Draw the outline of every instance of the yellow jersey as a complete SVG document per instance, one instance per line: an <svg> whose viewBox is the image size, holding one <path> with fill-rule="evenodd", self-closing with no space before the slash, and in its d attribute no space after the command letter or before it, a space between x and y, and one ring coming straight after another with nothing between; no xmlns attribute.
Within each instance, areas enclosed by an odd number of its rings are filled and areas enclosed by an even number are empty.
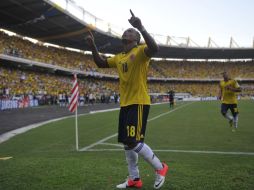
<svg viewBox="0 0 254 190"><path fill-rule="evenodd" d="M127 53L122 52L112 57L107 59L108 64L110 68L116 67L118 71L120 83L119 87L120 93L120 105L121 107L130 105L135 104L139 104L150 105L150 97L148 93L147 86L147 77L148 69L150 58L145 54L144 50L147 45L140 45L135 47Z"/></svg>
<svg viewBox="0 0 254 190"><path fill-rule="evenodd" d="M220 81L220 85L222 92L222 103L229 104L237 104L237 94L238 94L237 92L233 92L229 90L225 89L225 87L230 86L235 88L239 88L240 87L236 80L231 79L227 81L223 81L225 80Z"/></svg>

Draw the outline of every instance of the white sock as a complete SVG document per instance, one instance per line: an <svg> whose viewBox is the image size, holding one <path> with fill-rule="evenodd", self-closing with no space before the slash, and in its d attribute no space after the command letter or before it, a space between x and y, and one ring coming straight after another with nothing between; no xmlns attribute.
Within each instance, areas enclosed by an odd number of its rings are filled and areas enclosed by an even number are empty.
<svg viewBox="0 0 254 190"><path fill-rule="evenodd" d="M134 180L136 178L140 178L139 174L138 163L138 154L133 150L127 150L125 149L126 160L128 165L129 178L133 179Z"/></svg>
<svg viewBox="0 0 254 190"><path fill-rule="evenodd" d="M159 170L163 168L162 164L158 158L153 152L149 146L147 144L143 143L138 143L138 144L133 150L144 158L155 170Z"/></svg>
<svg viewBox="0 0 254 190"><path fill-rule="evenodd" d="M225 114L227 115L223 116L229 120L233 120L233 117L228 113Z"/></svg>
<svg viewBox="0 0 254 190"><path fill-rule="evenodd" d="M236 129L238 126L238 115L236 115L233 119L233 124Z"/></svg>

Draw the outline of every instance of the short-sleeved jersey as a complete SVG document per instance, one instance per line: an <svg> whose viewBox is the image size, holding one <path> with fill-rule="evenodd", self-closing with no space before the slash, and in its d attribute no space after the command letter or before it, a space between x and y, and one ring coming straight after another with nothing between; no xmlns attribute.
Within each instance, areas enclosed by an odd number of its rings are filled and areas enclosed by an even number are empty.
<svg viewBox="0 0 254 190"><path fill-rule="evenodd" d="M148 69L150 58L145 54L144 50L147 45L140 45L133 48L130 52L126 53L120 53L112 57L107 59L109 67L116 67L118 71L120 83L119 87L120 91L120 105L121 107L130 105L135 104L139 104L150 105L150 97L148 93L147 86L147 77Z"/></svg>
<svg viewBox="0 0 254 190"><path fill-rule="evenodd" d="M221 82L220 80L220 85L222 92L222 103L229 104L237 104L237 94L238 94L237 92L233 92L229 90L225 89L225 87L230 86L235 87L233 88L238 88L240 87L236 80L233 80L231 79L227 81L222 80Z"/></svg>

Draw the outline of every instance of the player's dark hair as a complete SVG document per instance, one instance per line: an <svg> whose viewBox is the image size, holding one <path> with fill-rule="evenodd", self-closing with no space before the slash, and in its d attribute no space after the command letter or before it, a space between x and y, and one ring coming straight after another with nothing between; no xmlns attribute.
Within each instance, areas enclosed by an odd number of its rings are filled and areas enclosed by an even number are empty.
<svg viewBox="0 0 254 190"><path fill-rule="evenodd" d="M141 36L140 32L134 28L131 28L127 29L124 33L127 31L133 31L131 32L135 34L135 39L132 40L135 40L137 43L138 46L140 44Z"/></svg>

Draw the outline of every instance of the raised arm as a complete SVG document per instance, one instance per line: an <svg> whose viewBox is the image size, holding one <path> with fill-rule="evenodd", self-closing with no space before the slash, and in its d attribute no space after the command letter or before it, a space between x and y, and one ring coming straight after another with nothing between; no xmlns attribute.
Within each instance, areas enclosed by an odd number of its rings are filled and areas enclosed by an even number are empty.
<svg viewBox="0 0 254 190"><path fill-rule="evenodd" d="M136 17L132 11L131 9L130 12L132 16L129 20L130 23L133 27L138 29L142 35L147 45L147 48L145 48L145 52L147 56L151 57L157 53L159 49L158 45L148 32L147 32L145 28L142 24L141 20L137 17Z"/></svg>
<svg viewBox="0 0 254 190"><path fill-rule="evenodd" d="M106 59L100 55L94 41L94 38L91 32L89 31L85 37L86 42L90 49L91 49L94 61L99 68L107 68L109 67Z"/></svg>

